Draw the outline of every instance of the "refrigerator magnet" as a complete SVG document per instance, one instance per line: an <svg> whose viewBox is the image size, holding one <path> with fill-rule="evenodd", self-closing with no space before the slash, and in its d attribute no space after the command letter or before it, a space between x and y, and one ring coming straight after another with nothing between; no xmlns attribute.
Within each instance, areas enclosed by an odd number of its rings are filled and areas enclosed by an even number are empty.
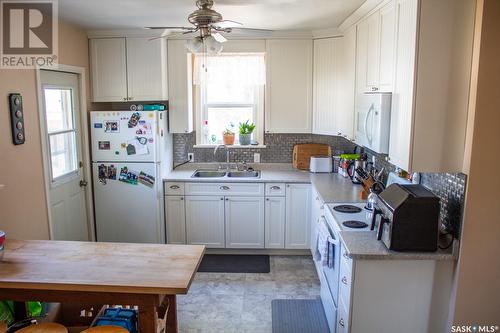
<svg viewBox="0 0 500 333"><path fill-rule="evenodd" d="M119 122L117 121L106 121L105 123L105 127L104 132L107 133L119 133Z"/></svg>
<svg viewBox="0 0 500 333"><path fill-rule="evenodd" d="M137 185L138 181L138 177L137 172L130 170L126 167L122 167L120 172L119 181L134 185Z"/></svg>
<svg viewBox="0 0 500 333"><path fill-rule="evenodd" d="M128 122L128 127L130 128L134 128L138 123L141 117L140 113L139 112L134 112Z"/></svg>
<svg viewBox="0 0 500 333"><path fill-rule="evenodd" d="M106 185L106 180L108 177L108 168L104 164L100 164L98 167L98 176L99 182L100 182L104 185Z"/></svg>
<svg viewBox="0 0 500 333"><path fill-rule="evenodd" d="M135 155L136 153L136 149L134 145L129 143L126 147L127 153L127 155Z"/></svg>
<svg viewBox="0 0 500 333"><path fill-rule="evenodd" d="M110 150L110 141L98 141L98 149L101 150Z"/></svg>
<svg viewBox="0 0 500 333"><path fill-rule="evenodd" d="M103 124L101 123L94 123L94 128L99 129L103 127Z"/></svg>
<svg viewBox="0 0 500 333"><path fill-rule="evenodd" d="M117 172L117 168L113 165L109 165L107 169L107 173L108 179L112 180L116 180Z"/></svg>
<svg viewBox="0 0 500 333"><path fill-rule="evenodd" d="M155 177L152 176L141 171L139 175L138 182L144 185L149 187L153 187L155 182Z"/></svg>

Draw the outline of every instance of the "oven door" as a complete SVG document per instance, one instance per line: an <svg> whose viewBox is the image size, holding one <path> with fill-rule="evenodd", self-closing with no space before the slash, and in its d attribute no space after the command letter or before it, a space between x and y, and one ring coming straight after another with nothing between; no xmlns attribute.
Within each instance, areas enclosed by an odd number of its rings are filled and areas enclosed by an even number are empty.
<svg viewBox="0 0 500 333"><path fill-rule="evenodd" d="M326 282L330 291L331 296L336 306L338 307L338 292L339 288L340 254L340 244L338 235L334 231L330 229L330 235L332 239L333 248L334 256L333 264L331 268L327 266L322 266L323 275ZM320 217L326 221L323 222L327 223L325 217Z"/></svg>

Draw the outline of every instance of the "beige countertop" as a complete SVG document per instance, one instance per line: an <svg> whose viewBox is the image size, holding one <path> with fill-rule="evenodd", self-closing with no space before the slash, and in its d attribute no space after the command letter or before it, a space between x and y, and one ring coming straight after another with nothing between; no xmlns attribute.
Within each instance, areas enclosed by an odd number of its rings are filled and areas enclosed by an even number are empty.
<svg viewBox="0 0 500 333"><path fill-rule="evenodd" d="M344 202L361 202L360 196L361 186L353 184L350 180L336 173L322 174L316 174L305 171L294 169L291 164L273 163L266 163L249 165L261 171L261 178L229 178L225 177L221 178L192 178L191 176L196 169L216 169L219 164L207 163L190 163L177 168L166 175L163 179L164 181L191 182L223 182L268 183L278 182L287 183L312 183L318 193L325 203Z"/></svg>

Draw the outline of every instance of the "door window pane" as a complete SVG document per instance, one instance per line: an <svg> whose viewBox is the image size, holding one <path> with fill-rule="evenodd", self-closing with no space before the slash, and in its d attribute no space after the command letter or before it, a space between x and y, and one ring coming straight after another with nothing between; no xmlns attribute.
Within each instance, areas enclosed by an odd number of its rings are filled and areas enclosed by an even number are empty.
<svg viewBox="0 0 500 333"><path fill-rule="evenodd" d="M73 130L69 132L49 135L52 175L52 180L76 171L77 169L76 140L76 134Z"/></svg>
<svg viewBox="0 0 500 333"><path fill-rule="evenodd" d="M72 129L74 128L73 119L72 94L71 89L49 88L44 88L45 105L47 126L47 130L49 133L57 131Z"/></svg>

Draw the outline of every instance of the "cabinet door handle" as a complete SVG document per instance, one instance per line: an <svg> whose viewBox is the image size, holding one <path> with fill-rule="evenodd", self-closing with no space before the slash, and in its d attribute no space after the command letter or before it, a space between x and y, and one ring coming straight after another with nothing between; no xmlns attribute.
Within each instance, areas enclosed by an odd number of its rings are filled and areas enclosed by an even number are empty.
<svg viewBox="0 0 500 333"><path fill-rule="evenodd" d="M129 97L129 100L133 100L133 97Z"/></svg>
<svg viewBox="0 0 500 333"><path fill-rule="evenodd" d="M229 201L229 198L225 198L226 201Z"/></svg>
<svg viewBox="0 0 500 333"><path fill-rule="evenodd" d="M220 200L224 200L223 196L222 198L221 196Z"/></svg>
<svg viewBox="0 0 500 333"><path fill-rule="evenodd" d="M220 186L220 190L228 190L231 189L227 186Z"/></svg>
<svg viewBox="0 0 500 333"><path fill-rule="evenodd" d="M270 199L268 198L266 198L266 201L270 201Z"/></svg>
<svg viewBox="0 0 500 333"><path fill-rule="evenodd" d="M274 190L279 190L282 189L278 186L273 186L269 189Z"/></svg>
<svg viewBox="0 0 500 333"><path fill-rule="evenodd" d="M127 98L125 97L124 96L123 101L127 101Z"/></svg>
<svg viewBox="0 0 500 333"><path fill-rule="evenodd" d="M178 189L181 188L177 185L172 185L171 184L170 189Z"/></svg>
<svg viewBox="0 0 500 333"><path fill-rule="evenodd" d="M341 280L343 284L344 283L346 286L348 283L346 276L343 276Z"/></svg>
<svg viewBox="0 0 500 333"><path fill-rule="evenodd" d="M343 327L345 326L343 318L342 317L339 321L339 325Z"/></svg>
<svg viewBox="0 0 500 333"><path fill-rule="evenodd" d="M377 87L371 87L371 91L377 91L380 89Z"/></svg>
<svg viewBox="0 0 500 333"><path fill-rule="evenodd" d="M181 197L180 200L183 201L184 199L184 197Z"/></svg>
<svg viewBox="0 0 500 333"><path fill-rule="evenodd" d="M345 259L350 259L350 258L346 252L345 253L344 251L343 256Z"/></svg>

